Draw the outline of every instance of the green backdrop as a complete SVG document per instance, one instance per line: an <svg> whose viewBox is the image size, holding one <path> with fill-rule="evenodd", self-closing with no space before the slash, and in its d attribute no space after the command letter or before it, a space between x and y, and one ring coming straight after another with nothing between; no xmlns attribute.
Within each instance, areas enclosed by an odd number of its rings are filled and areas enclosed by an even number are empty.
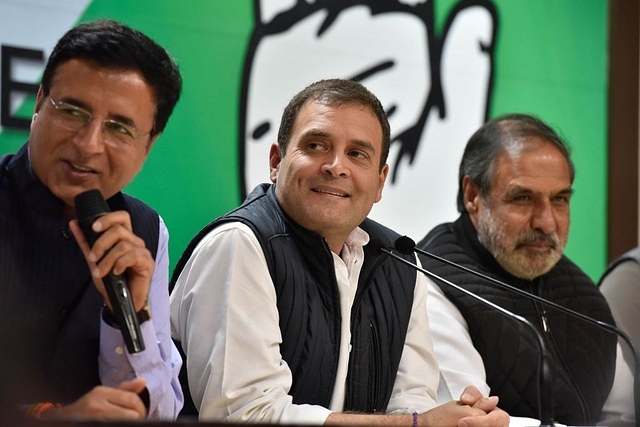
<svg viewBox="0 0 640 427"><path fill-rule="evenodd" d="M184 77L184 92L172 118L148 159L142 172L126 190L150 204L163 216L171 233L170 254L173 267L190 238L208 221L239 204L239 192L237 151L240 89L244 55L253 26L253 2L248 0L191 0L187 2L156 0L149 2L130 0L93 0L78 21L83 21L103 17L119 20L143 31L168 49L177 58ZM607 3L603 0L495 0L498 17L493 94L489 112L491 117L508 112L534 113L555 127L571 144L577 171L572 209L572 224L567 254L595 280L606 266L607 44ZM27 133L4 129L0 134L0 154L15 151L26 139ZM459 2L454 0L433 0L435 4L437 31L442 29L448 13ZM23 107L23 115L28 116L33 107L32 98Z"/></svg>

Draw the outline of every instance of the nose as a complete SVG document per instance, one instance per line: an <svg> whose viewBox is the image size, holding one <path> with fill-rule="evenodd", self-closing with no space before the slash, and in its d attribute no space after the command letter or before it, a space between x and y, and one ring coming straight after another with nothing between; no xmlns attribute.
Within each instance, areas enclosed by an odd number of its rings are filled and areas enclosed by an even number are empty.
<svg viewBox="0 0 640 427"><path fill-rule="evenodd" d="M86 154L91 154L103 152L105 147L102 129L102 122L96 120L92 120L75 133L73 140L77 147Z"/></svg>
<svg viewBox="0 0 640 427"><path fill-rule="evenodd" d="M538 203L534 209L531 220L531 228L539 230L548 235L556 231L557 223L554 210L549 200L545 200Z"/></svg>
<svg viewBox="0 0 640 427"><path fill-rule="evenodd" d="M323 163L321 167L322 172L324 172L336 177L341 176L349 176L349 170L346 155L339 153L329 153Z"/></svg>

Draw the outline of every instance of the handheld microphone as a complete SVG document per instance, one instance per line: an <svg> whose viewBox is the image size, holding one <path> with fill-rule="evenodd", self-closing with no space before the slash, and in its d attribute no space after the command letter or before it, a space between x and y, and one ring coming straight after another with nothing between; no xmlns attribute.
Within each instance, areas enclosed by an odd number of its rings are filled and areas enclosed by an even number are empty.
<svg viewBox="0 0 640 427"><path fill-rule="evenodd" d="M428 276L429 277L447 285L492 308L507 317L523 324L533 332L539 349L538 403L540 424L541 427L554 426L553 415L553 372L550 367L548 357L548 352L543 338L539 330L529 321L523 317L511 312L496 304L479 296L468 290L445 279L399 256L388 249L381 246L379 250L392 258L405 264ZM396 241L396 249L400 252L406 255L411 254L412 251L403 251L407 247L398 242L402 237Z"/></svg>
<svg viewBox="0 0 640 427"><path fill-rule="evenodd" d="M457 269L468 273L485 280L501 288L560 311L570 316L596 326L609 332L617 335L625 341L633 353L635 365L634 380L634 407L637 421L640 414L640 353L636 345L628 335L620 329L608 323L595 319L533 294L525 291L494 278L421 249L417 247L414 241L405 235L396 240L395 244L398 251L404 254L415 252L448 265Z"/></svg>
<svg viewBox="0 0 640 427"><path fill-rule="evenodd" d="M111 272L102 279L116 319L121 331L129 353L137 353L144 350L145 346L126 279L121 275L116 275ZM95 189L78 194L75 198L75 205L78 222L90 246L92 246L102 233L97 233L91 228L94 221L111 211L99 190Z"/></svg>

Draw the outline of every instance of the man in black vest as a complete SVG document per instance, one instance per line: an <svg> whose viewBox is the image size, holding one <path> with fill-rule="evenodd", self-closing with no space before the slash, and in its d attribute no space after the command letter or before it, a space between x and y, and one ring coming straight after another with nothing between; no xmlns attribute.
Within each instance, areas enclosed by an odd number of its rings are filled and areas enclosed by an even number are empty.
<svg viewBox="0 0 640 427"><path fill-rule="evenodd" d="M469 140L460 163L458 205L461 215L455 222L438 225L418 244L420 248L604 322L613 323L608 305L592 281L563 254L569 231L569 208L575 171L567 146L550 127L532 116L515 114L496 118L483 125ZM537 396L537 370L539 352L533 332L440 282L430 293L428 308L434 345L444 378L439 394L456 393L462 383L476 385L481 391L499 396L502 407L513 416L537 418L539 412ZM484 280L428 257L420 256L424 267L449 281L466 288L529 320L542 332L551 357L551 367L555 375L553 394L555 420L569 425L589 425L599 420L613 382L616 356L616 336L517 295L500 289Z"/></svg>
<svg viewBox="0 0 640 427"><path fill-rule="evenodd" d="M28 141L17 153L0 157L0 337L3 347L0 358L0 383L3 408L22 406L28 415L39 418L112 419L175 418L183 403L178 376L182 360L171 341L169 323L167 230L158 214L145 204L120 192L137 175L158 136L163 130L180 95L182 82L178 67L166 51L142 33L112 21L94 21L71 29L59 40L47 62L38 93ZM146 349L129 355L102 280L111 271L126 277ZM91 249L77 224L74 196L89 189L99 189L112 210L92 224L95 231L102 233Z"/></svg>
<svg viewBox="0 0 640 427"><path fill-rule="evenodd" d="M270 149L271 184L259 185L239 208L212 222L193 239L175 269L171 299L172 332L186 353L189 386L201 418L237 422L362 425L458 425L500 425L508 423L508 414L496 408L497 398L483 398L475 388L468 388L460 402L450 402L436 408L436 391L439 374L430 341L421 339L428 333L425 278L411 268L384 255L379 246L390 246L399 235L366 217L380 197L389 170L386 163L390 142L389 124L379 100L359 83L336 79L314 83L295 96L284 110L277 141Z"/></svg>

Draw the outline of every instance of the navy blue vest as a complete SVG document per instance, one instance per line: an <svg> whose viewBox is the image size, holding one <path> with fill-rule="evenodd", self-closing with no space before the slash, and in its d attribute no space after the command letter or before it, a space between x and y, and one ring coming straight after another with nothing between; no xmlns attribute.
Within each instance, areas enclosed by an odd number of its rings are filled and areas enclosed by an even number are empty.
<svg viewBox="0 0 640 427"><path fill-rule="evenodd" d="M245 223L253 230L261 244L276 291L282 336L281 353L293 373L293 383L290 392L295 404L314 404L328 407L334 386L338 360L341 322L338 290L331 251L322 237L299 226L281 210L275 198L274 186L265 184L257 187L240 207L208 225L192 240L175 269L172 280L174 284L196 245L211 230L224 222L237 221ZM352 337L346 393L345 410L364 412L384 412L388 404L402 353L413 301L416 271L380 253L378 244L391 248L399 235L367 218L361 226L370 236L371 242L365 246L365 261L362 269L351 315ZM404 257L414 262L414 257Z"/></svg>
<svg viewBox="0 0 640 427"><path fill-rule="evenodd" d="M88 266L63 217L63 202L54 196L35 176L29 165L27 145L14 155L0 156L0 340L3 346L0 357L0 380L3 390L10 390L14 402L27 403L46 401L66 403L75 400L99 383L98 365L100 316L103 300L92 282ZM130 213L134 232L143 239L154 258L158 247L159 216L153 210L138 200L119 193L107 201L112 210L126 210Z"/></svg>

